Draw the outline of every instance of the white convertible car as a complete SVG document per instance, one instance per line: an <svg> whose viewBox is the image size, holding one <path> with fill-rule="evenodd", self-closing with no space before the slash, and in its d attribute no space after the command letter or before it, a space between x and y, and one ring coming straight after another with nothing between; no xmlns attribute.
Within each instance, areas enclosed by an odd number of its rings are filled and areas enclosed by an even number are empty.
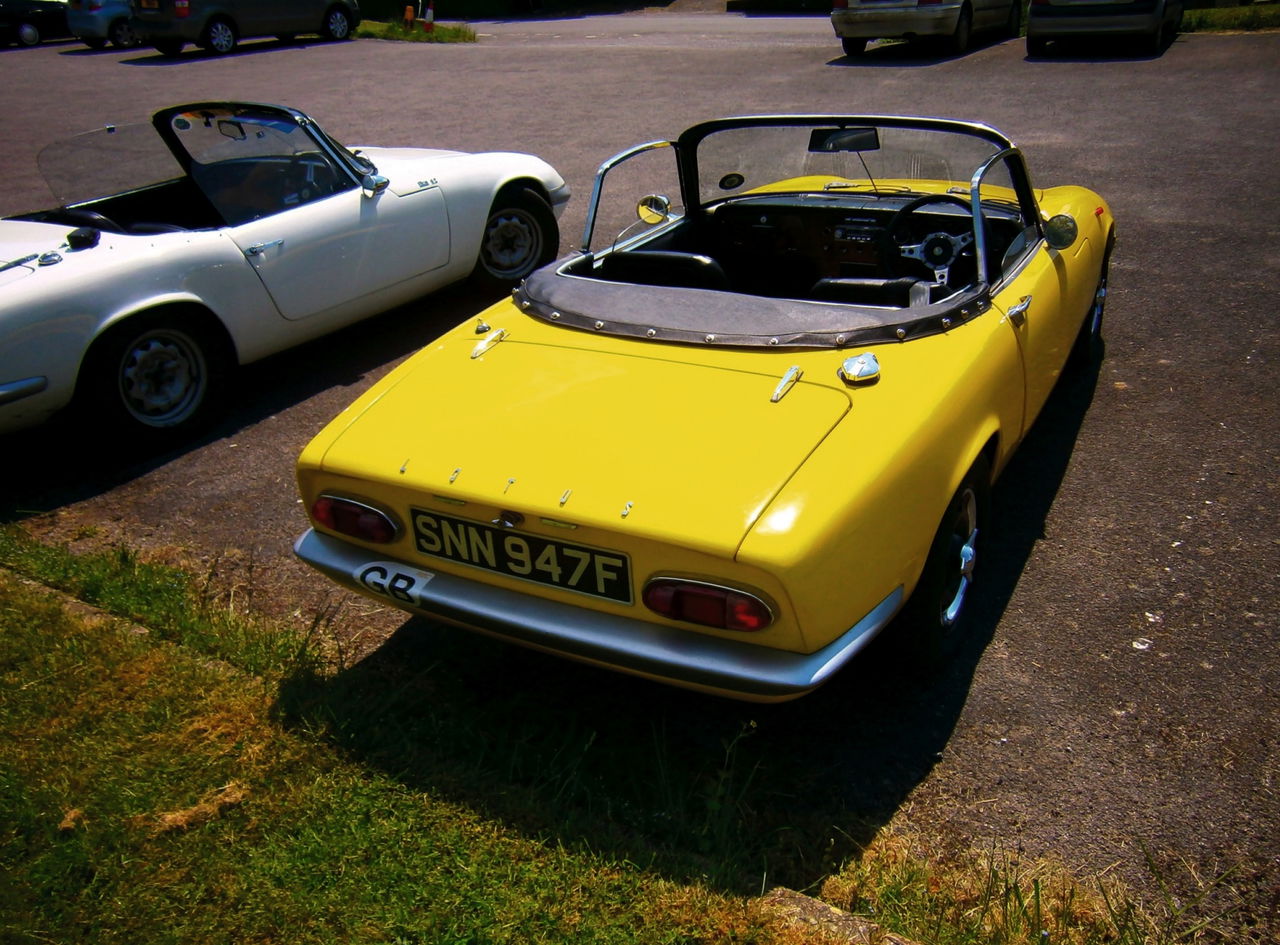
<svg viewBox="0 0 1280 945"><path fill-rule="evenodd" d="M219 102L167 107L142 126L107 127L41 153L40 167L64 206L0 219L0 434L33 425L73 402L116 429L158 439L185 433L211 415L233 369L369 316L470 275L494 286L513 284L557 255L559 238L556 220L570 194L556 170L532 155L397 148L345 148L298 110L272 105ZM85 192L112 196L74 199L65 181ZM101 179L120 172L134 176L132 181Z"/></svg>

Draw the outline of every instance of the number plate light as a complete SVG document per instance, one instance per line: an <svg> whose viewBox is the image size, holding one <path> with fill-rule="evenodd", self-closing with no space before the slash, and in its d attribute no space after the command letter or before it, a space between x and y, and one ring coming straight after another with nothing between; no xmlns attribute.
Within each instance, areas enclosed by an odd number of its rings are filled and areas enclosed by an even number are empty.
<svg viewBox="0 0 1280 945"><path fill-rule="evenodd" d="M750 632L765 629L773 620L773 613L764 601L743 591L700 582L671 578L655 578L646 585L642 594L643 603L653 611L669 618L723 629Z"/></svg>
<svg viewBox="0 0 1280 945"><path fill-rule="evenodd" d="M322 495L313 504L311 510L314 521L329 529L365 541L382 544L391 543L399 536L400 529L395 520L388 514L371 506L351 499L329 495Z"/></svg>

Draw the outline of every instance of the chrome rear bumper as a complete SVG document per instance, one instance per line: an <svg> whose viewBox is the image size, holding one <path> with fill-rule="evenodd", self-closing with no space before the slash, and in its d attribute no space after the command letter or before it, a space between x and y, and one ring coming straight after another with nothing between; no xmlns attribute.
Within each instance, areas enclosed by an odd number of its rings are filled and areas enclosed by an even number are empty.
<svg viewBox="0 0 1280 945"><path fill-rule="evenodd" d="M632 618L614 616L372 556L368 550L310 528L294 545L296 555L341 585L414 613L492 635L521 645L580 661L691 689L756 702L778 702L796 698L820 686L854 656L887 624L902 604L903 590L899 586L842 636L813 654L799 654L705 635Z"/></svg>

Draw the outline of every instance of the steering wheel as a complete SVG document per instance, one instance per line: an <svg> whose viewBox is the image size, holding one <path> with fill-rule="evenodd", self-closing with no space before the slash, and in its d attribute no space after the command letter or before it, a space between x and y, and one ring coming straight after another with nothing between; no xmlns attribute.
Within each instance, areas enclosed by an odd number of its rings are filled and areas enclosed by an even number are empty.
<svg viewBox="0 0 1280 945"><path fill-rule="evenodd" d="M116 233L120 233L124 231L118 224L99 212L83 208L62 208L56 212L57 218L73 226L89 227Z"/></svg>
<svg viewBox="0 0 1280 945"><path fill-rule="evenodd" d="M936 284L947 284L951 268L974 239L971 228L957 236L943 231L930 233L916 244L901 244L897 236L913 213L923 206L938 203L951 203L972 214L971 202L951 193L938 194L927 194L913 199L898 209L890 220L886 228L890 267L896 270L898 262L908 259L918 261L932 272Z"/></svg>

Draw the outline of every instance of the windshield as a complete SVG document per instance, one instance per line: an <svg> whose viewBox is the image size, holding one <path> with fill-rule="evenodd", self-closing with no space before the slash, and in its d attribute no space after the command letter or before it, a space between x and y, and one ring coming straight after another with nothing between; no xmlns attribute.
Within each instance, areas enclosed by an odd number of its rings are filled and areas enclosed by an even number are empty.
<svg viewBox="0 0 1280 945"><path fill-rule="evenodd" d="M55 199L63 206L137 189L152 184L181 177L183 170L149 122L123 125L111 125L48 145L37 157L39 169Z"/></svg>
<svg viewBox="0 0 1280 945"><path fill-rule="evenodd" d="M943 182L967 189L974 171L1001 148L992 142L971 134L933 128L907 128L876 126L755 125L728 128L708 134L697 145L698 194L702 205L758 189L819 191L864 190L908 191L919 181Z"/></svg>

